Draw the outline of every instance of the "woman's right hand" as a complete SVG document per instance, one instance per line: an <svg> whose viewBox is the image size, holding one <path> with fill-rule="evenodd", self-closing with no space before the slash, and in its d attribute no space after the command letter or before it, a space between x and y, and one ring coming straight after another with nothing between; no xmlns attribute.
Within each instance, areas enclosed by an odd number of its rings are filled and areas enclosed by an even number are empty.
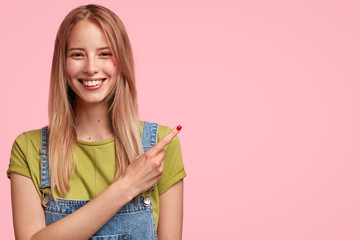
<svg viewBox="0 0 360 240"><path fill-rule="evenodd" d="M117 180L129 188L129 192L132 198L143 192L148 190L161 179L164 163L164 159L166 155L166 150L163 148L168 145L174 137L178 134L182 127L179 125L178 127L174 128L164 137L152 148L140 156L134 159L129 165L125 171L122 176Z"/></svg>

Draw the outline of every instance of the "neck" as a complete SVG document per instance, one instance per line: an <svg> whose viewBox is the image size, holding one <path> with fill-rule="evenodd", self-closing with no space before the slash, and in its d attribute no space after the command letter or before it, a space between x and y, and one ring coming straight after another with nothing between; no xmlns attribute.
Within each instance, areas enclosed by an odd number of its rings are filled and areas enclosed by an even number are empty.
<svg viewBox="0 0 360 240"><path fill-rule="evenodd" d="M99 103L85 103L80 101L76 101L76 120L75 120L77 135L77 139L90 142L101 141L108 139L113 137L111 120L109 112L109 104L105 102Z"/></svg>

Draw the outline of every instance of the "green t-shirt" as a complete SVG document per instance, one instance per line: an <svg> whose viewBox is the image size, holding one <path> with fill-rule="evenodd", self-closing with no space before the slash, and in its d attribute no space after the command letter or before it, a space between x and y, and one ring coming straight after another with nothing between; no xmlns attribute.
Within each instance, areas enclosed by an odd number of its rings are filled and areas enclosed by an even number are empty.
<svg viewBox="0 0 360 240"><path fill-rule="evenodd" d="M114 180L116 170L114 137L106 140L97 142L89 142L78 140L75 144L74 149L76 168L70 180L70 190L64 199L88 200L93 199L107 188ZM32 179L41 199L43 197L39 189L40 179L40 156L39 152L41 147L41 129L24 132L16 138L12 148L9 167L7 171L8 178L11 171L17 173ZM159 196L168 190L174 184L186 176L184 169L179 139L176 137L164 148L167 152L164 161L164 167L161 180L157 183L157 187L151 193L151 198L156 226L157 228L159 213ZM158 134L158 140L162 138L172 130L168 127L159 125ZM140 120L140 129L142 129L143 122ZM144 195L150 195L147 191ZM45 193L49 192L48 188Z"/></svg>

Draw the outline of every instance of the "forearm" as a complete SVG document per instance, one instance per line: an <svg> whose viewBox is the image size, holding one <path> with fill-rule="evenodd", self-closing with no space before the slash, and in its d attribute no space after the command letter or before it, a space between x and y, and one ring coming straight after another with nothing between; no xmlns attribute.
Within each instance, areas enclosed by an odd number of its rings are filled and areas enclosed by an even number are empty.
<svg viewBox="0 0 360 240"><path fill-rule="evenodd" d="M51 239L55 240L80 239L88 239L106 223L127 203L133 198L127 190L126 186L120 182L116 182L111 185L102 193L78 210L62 219L42 229L32 236L31 240Z"/></svg>

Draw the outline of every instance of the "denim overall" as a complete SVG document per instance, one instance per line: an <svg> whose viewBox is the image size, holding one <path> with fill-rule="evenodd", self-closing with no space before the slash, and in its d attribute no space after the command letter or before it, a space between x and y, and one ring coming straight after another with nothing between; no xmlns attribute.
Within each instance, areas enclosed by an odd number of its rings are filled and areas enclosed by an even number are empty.
<svg viewBox="0 0 360 240"><path fill-rule="evenodd" d="M89 239L94 240L121 240L125 239L140 240L157 240L153 211L153 207L149 196L141 196L138 201L132 200L121 209L100 229ZM67 216L83 206L91 200L79 200L57 199L56 203L52 196L46 196L42 202L45 211L46 225L49 225ZM41 144L42 146L40 151L41 157L41 182L39 186L40 190L50 187L50 177L49 166L47 158L47 127L42 128ZM158 124L152 123L144 122L142 134L142 143L144 151L147 151L155 145L157 140ZM156 186L155 184L149 191L151 192Z"/></svg>

